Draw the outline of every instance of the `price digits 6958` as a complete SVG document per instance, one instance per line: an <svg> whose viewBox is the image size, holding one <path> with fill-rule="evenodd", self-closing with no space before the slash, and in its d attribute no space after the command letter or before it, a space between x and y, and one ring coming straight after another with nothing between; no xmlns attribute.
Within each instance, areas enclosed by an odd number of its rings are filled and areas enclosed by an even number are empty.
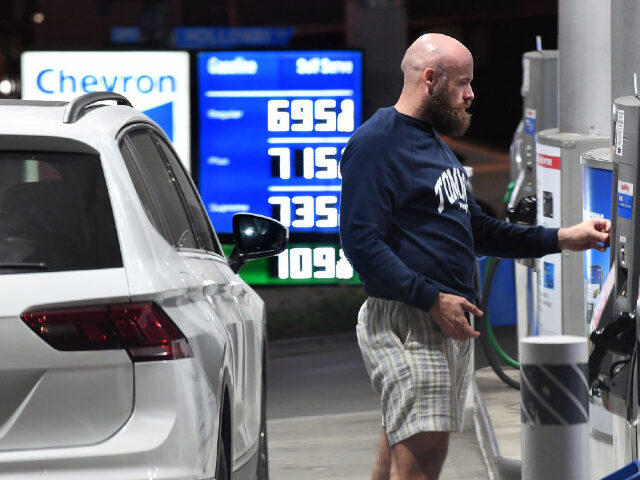
<svg viewBox="0 0 640 480"><path fill-rule="evenodd" d="M268 100L268 132L310 132L314 131L321 132L352 132L354 128L354 101L350 99L344 99L339 102L339 108L337 99L322 98L317 100L305 99L288 100L284 99Z"/></svg>

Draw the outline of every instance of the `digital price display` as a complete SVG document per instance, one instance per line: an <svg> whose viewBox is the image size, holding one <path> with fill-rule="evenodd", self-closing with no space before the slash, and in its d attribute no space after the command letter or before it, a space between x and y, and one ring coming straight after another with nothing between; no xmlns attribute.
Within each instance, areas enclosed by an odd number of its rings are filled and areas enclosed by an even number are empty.
<svg viewBox="0 0 640 480"><path fill-rule="evenodd" d="M353 270L345 256L339 243L291 243L285 251L275 257L250 261L241 271L241 275L244 280L253 285L280 285L339 284L355 285L360 283L359 277ZM225 244L224 250L227 257L231 252L233 247Z"/></svg>
<svg viewBox="0 0 640 480"><path fill-rule="evenodd" d="M199 189L216 231L222 235L231 233L231 218L237 212L250 212L276 218L289 228L293 238L298 233L338 233L338 213L341 180L338 166L342 152L351 134L361 124L362 78L361 53L352 51L297 51L261 52L236 51L200 53L197 58L198 74L200 152Z"/></svg>
<svg viewBox="0 0 640 480"><path fill-rule="evenodd" d="M290 229L291 245L278 257L250 262L242 271L243 278L254 285L275 284L303 284L360 283L338 244L338 213L341 185L339 162L345 146L351 135L361 123L362 97L362 53L354 51L233 51L233 52L199 52L197 59L199 122L199 190L214 227L224 240L232 231L232 216L239 212L252 212L277 219Z"/></svg>

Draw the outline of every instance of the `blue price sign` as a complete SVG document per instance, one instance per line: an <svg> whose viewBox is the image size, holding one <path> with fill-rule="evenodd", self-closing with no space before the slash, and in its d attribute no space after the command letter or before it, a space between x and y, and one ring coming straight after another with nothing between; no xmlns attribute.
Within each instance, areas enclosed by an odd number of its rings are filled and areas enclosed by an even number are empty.
<svg viewBox="0 0 640 480"><path fill-rule="evenodd" d="M338 166L342 152L350 136L361 123L362 81L361 53L350 51L317 51L249 52L235 51L203 53L198 54L198 85L200 137L200 165L199 188L208 212L217 231L222 234L231 232L231 219L234 213L248 211L276 218L289 227L292 233L337 233L341 180Z"/></svg>

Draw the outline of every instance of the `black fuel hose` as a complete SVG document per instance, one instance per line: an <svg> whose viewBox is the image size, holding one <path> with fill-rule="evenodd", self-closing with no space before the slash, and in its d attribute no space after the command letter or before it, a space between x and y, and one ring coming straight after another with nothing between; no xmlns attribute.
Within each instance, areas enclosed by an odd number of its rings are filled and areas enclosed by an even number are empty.
<svg viewBox="0 0 640 480"><path fill-rule="evenodd" d="M491 327L488 312L488 299L495 273L500 262L499 258L494 259L487 257L486 273L484 277L479 307L484 313L476 326L479 332L481 333L480 338L484 353L490 365L499 378L510 387L520 391L520 383L514 380L505 373L501 365L494 348L491 344Z"/></svg>

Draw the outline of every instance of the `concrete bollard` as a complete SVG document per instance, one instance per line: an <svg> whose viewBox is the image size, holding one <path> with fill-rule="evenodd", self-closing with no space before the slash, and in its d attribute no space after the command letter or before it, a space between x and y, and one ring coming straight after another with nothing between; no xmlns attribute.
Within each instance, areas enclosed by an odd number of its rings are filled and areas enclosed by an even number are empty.
<svg viewBox="0 0 640 480"><path fill-rule="evenodd" d="M522 480L545 480L549 479L580 480L590 479L587 368L588 350L586 338L574 336L543 336L522 338L520 342L522 447Z"/></svg>

